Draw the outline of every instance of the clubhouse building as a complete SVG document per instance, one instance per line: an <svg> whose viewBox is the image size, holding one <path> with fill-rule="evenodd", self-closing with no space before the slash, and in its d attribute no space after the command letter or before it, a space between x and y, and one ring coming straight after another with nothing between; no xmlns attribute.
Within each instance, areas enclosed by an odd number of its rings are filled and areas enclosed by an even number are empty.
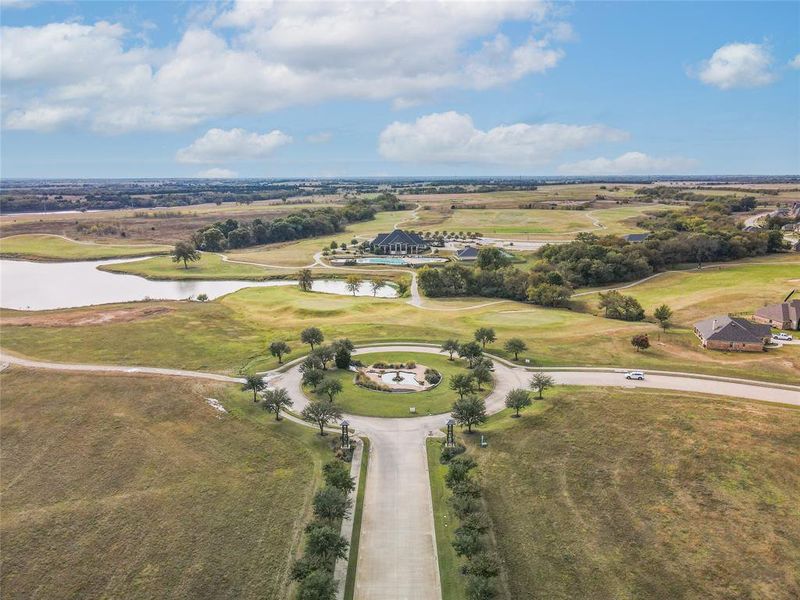
<svg viewBox="0 0 800 600"><path fill-rule="evenodd" d="M402 255L417 254L424 252L430 249L430 244L417 234L412 232L397 229L387 233L380 233L370 244L371 252L378 254L398 254Z"/></svg>

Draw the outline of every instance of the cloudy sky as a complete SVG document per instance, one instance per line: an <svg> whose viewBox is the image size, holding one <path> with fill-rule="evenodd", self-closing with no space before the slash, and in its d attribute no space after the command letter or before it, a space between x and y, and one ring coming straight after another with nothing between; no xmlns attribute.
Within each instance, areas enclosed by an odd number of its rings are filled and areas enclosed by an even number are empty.
<svg viewBox="0 0 800 600"><path fill-rule="evenodd" d="M499 1L461 2L418 1L362 2L75 2L0 0L2 177L61 177L490 175L695 174L800 174L800 2L583 2Z"/></svg>

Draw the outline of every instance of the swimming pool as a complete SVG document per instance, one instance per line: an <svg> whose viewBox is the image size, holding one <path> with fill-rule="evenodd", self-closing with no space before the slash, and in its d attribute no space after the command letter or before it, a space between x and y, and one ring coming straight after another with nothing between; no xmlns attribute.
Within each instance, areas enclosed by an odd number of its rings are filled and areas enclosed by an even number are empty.
<svg viewBox="0 0 800 600"><path fill-rule="evenodd" d="M384 257L367 257L354 259L336 259L330 262L334 264L361 264L385 265L396 266L413 266L425 264L442 263L447 262L448 259L436 257L393 257L388 256Z"/></svg>

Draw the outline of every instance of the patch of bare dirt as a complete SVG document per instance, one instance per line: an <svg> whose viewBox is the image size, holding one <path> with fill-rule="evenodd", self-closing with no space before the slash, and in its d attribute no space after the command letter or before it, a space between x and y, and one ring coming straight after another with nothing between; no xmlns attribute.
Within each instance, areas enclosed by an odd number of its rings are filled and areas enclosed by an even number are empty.
<svg viewBox="0 0 800 600"><path fill-rule="evenodd" d="M150 306L148 307L122 308L105 310L91 309L61 313L49 313L37 314L14 317L3 317L0 322L4 326L39 326L52 327L96 325L136 321L161 315L171 312L172 308L165 306Z"/></svg>

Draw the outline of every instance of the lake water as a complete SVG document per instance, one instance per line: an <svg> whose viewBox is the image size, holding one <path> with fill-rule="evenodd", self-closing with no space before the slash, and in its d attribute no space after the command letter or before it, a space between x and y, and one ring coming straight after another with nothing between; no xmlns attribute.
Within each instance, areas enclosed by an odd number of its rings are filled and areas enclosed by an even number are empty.
<svg viewBox="0 0 800 600"><path fill-rule="evenodd" d="M23 310L44 310L153 299L181 300L205 294L212 299L249 287L269 287L298 285L296 281L283 280L259 281L226 280L220 281L151 281L135 275L116 274L98 270L97 265L132 262L143 258L114 260L46 263L0 259L0 307ZM317 292L350 295L343 280L320 279L314 281L313 290ZM392 286L387 285L380 288L375 296L383 298L397 297L397 290ZM373 296L369 282L364 282L358 292L358 296Z"/></svg>

